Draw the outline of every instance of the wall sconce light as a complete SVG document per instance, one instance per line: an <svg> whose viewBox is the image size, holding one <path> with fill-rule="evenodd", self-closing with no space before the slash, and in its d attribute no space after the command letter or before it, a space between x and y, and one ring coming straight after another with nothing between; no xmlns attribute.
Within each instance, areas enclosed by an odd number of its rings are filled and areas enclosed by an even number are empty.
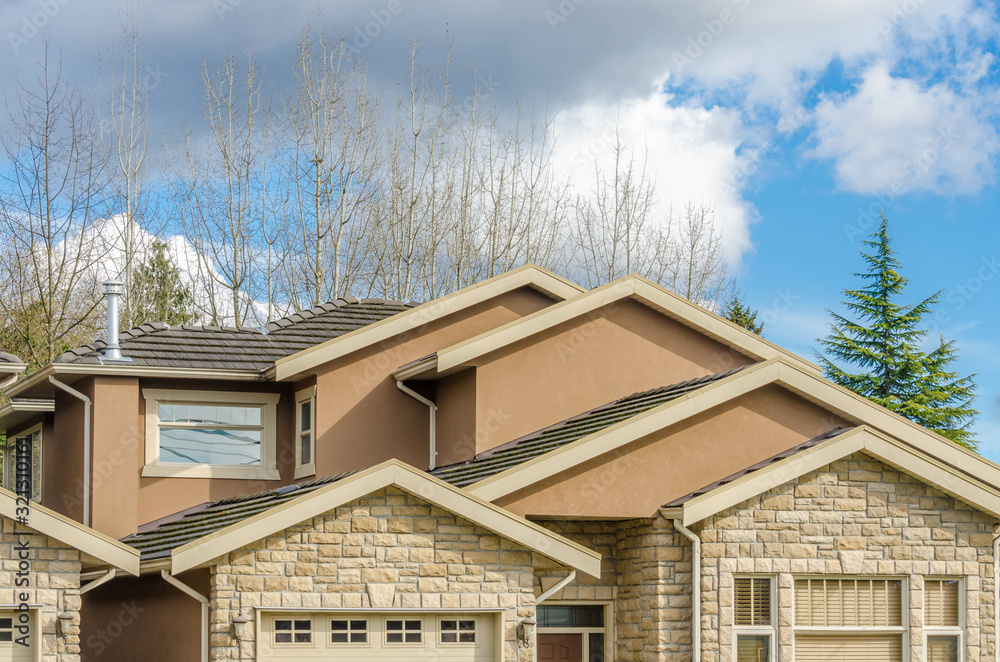
<svg viewBox="0 0 1000 662"><path fill-rule="evenodd" d="M519 621L517 628L517 634L519 641L523 647L528 647L530 644L536 624L536 620L530 617Z"/></svg>
<svg viewBox="0 0 1000 662"><path fill-rule="evenodd" d="M68 635L73 622L74 616L75 615L67 611L57 614L57 625L58 633L63 636Z"/></svg>
<svg viewBox="0 0 1000 662"><path fill-rule="evenodd" d="M232 634L235 639L240 640L244 639L249 619L241 615L233 618L231 626Z"/></svg>

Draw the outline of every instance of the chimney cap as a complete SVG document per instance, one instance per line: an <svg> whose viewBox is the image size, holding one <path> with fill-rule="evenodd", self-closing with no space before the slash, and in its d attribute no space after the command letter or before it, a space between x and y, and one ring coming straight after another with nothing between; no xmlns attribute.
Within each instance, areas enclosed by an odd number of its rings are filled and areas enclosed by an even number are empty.
<svg viewBox="0 0 1000 662"><path fill-rule="evenodd" d="M110 294L124 294L124 284L119 280L113 279L111 280L107 280L101 283L103 292L105 295Z"/></svg>

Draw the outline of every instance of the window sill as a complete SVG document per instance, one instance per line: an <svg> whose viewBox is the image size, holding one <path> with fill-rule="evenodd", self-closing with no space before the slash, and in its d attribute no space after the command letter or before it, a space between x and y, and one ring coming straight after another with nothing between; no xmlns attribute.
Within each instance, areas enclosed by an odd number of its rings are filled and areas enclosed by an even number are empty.
<svg viewBox="0 0 1000 662"><path fill-rule="evenodd" d="M317 473L314 462L309 464L296 467L294 473L294 479L298 479L306 477L313 476Z"/></svg>
<svg viewBox="0 0 1000 662"><path fill-rule="evenodd" d="M280 475L278 469L269 469L258 467L241 467L202 465L183 466L173 465L160 465L150 464L144 466L141 472L141 477L191 478L229 479L280 480Z"/></svg>

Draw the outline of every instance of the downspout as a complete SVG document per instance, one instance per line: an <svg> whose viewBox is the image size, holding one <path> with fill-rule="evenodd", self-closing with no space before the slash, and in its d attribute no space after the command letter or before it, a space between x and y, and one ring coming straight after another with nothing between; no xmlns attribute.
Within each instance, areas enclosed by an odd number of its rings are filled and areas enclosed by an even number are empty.
<svg viewBox="0 0 1000 662"><path fill-rule="evenodd" d="M202 614L201 658L202 662L208 662L209 658L209 600L204 596L199 593L173 576L166 570L161 570L161 576L165 581L184 593L200 602Z"/></svg>
<svg viewBox="0 0 1000 662"><path fill-rule="evenodd" d="M692 662L700 662L701 645L700 618L701 613L700 602L701 556L700 546L701 542L698 536L683 525L682 521L674 518L673 523L675 528L686 537L692 541L692 656Z"/></svg>
<svg viewBox="0 0 1000 662"><path fill-rule="evenodd" d="M994 590L994 633L1000 632L997 628L1000 627L1000 610L997 609L1000 604L1000 534L993 541ZM994 659L1000 662L1000 639L995 634L994 653Z"/></svg>
<svg viewBox="0 0 1000 662"><path fill-rule="evenodd" d="M560 591L576 579L577 574L576 570L572 570L569 574L547 590L543 592L536 598L535 603L536 608L540 604L552 596ZM533 661L537 661L538 648L537 645L537 629L536 631L536 642L533 648Z"/></svg>
<svg viewBox="0 0 1000 662"><path fill-rule="evenodd" d="M434 402L406 386L402 381L396 379L396 384L398 389L429 408L429 442L430 446L429 465L428 471L436 468L437 449L436 438L436 414L438 407Z"/></svg>
<svg viewBox="0 0 1000 662"><path fill-rule="evenodd" d="M82 393L57 380L51 374L47 380L57 388L80 400L84 403L84 426L83 435L84 439L83 502L83 525L90 526L91 495L91 416L92 402L90 398Z"/></svg>

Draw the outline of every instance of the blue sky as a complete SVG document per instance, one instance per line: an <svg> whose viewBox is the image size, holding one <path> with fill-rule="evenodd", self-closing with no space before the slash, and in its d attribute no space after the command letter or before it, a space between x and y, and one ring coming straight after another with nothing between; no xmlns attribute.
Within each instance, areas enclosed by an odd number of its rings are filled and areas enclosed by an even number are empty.
<svg viewBox="0 0 1000 662"><path fill-rule="evenodd" d="M858 211L883 209L890 219L913 299L946 289L939 309L946 317L934 330L959 342L962 372L979 374L981 417L976 427L985 456L1000 462L1000 276L992 270L1000 245L997 205L998 36L1000 23L996 5L969 0L843 0L821 3L774 0L482 0L460 3L437 0L341 0L336 3L292 0L144 0L137 10L145 58L157 82L150 94L151 127L169 133L198 118L201 62L252 47L276 91L291 84L288 63L303 25L315 21L317 6L323 6L324 25L357 45L388 90L405 76L407 43L418 39L427 58L442 69L449 44L453 79L471 81L473 66L501 113L512 114L517 97L558 109L555 162L566 177L581 177L608 156L614 127L643 154L656 178L660 212L692 201L712 204L728 257L751 304L767 316L767 337L807 356L860 264L859 241L871 228ZM127 4L119 0L5 0L0 3L0 89L10 89L16 72L30 67L42 41L31 24L43 24L65 57L68 72L88 86L97 72L97 53L111 41Z"/></svg>

